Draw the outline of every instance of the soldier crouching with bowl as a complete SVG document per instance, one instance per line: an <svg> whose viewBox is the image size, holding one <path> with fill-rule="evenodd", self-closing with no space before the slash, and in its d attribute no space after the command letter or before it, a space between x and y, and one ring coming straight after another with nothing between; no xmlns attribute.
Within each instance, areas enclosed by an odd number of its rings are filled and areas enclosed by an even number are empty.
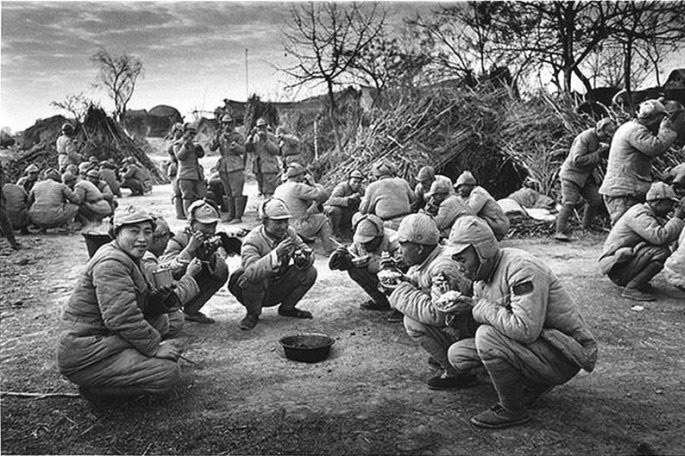
<svg viewBox="0 0 685 456"><path fill-rule="evenodd" d="M446 253L457 262L466 278L473 281L473 296L459 295L455 297L453 304L469 309L479 326L474 337L458 341L448 349L449 362L458 374L463 375L482 365L487 370L499 400L493 407L472 417L470 422L479 427L495 429L526 423L531 419L528 410L549 390L570 380L582 369L592 372L597 358L597 343L580 313L578 307L560 281L544 262L524 251L512 248L500 248L494 234L485 221L477 217L467 216L458 219L452 229Z"/></svg>
<svg viewBox="0 0 685 456"><path fill-rule="evenodd" d="M100 248L88 263L68 301L62 317L63 330L60 336L57 349L57 361L60 372L79 387L81 394L90 400L105 397L137 396L143 394L161 394L169 392L180 380L180 368L177 361L181 353L181 343L175 340L164 340L172 336L167 319L145 316L146 309L154 301L160 299L160 293L152 289L141 269L140 262L150 245L155 227L152 216L145 211L129 208L114 215L110 234L115 239Z"/></svg>
<svg viewBox="0 0 685 456"><path fill-rule="evenodd" d="M289 225L290 212L285 202L277 198L272 198L259 205L259 214L262 224L254 228L243 240L241 251L242 266L234 272L229 281L228 289L247 310L247 314L240 323L240 329L251 330L256 326L263 307L268 307L280 304L278 311L279 315L306 319L314 318L311 313L295 307L317 280L317 271L313 266L314 256L311 250Z"/></svg>

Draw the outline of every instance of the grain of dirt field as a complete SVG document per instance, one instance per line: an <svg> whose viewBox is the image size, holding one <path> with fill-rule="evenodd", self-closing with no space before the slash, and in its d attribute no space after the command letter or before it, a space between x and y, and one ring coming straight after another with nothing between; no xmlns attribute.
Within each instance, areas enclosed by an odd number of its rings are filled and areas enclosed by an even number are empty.
<svg viewBox="0 0 685 456"><path fill-rule="evenodd" d="M475 388L452 392L429 391L424 381L438 373L427 364L427 355L409 339L400 323L387 323L384 313L359 310L365 294L345 274L329 271L325 257L317 257L318 280L299 306L314 313L314 320L297 320L279 317L275 308L266 309L254 331L240 331L237 326L245 311L224 288L203 309L217 321L212 325L187 324L184 336L188 346L185 355L197 365L184 361L182 382L169 398L136 400L100 410L79 397L23 398L9 395L2 398L1 454L315 454L348 455L379 454L443 455L685 454L685 415L684 316L685 293L667 285L660 274L654 281L660 299L637 312L599 272L596 261L605 235L587 234L573 244L560 244L548 239L506 240L502 245L524 249L547 260L577 301L599 342L599 361L593 374L581 373L565 385L555 388L533 411L529 425L491 432L470 426L468 419L496 401L494 390L485 377ZM58 374L55 357L59 313L88 257L81 235L48 234L18 237L27 248L15 253L0 239L0 388L2 392L77 393L75 386ZM283 335L309 331L323 332L336 340L329 359L315 365L287 361L278 342ZM169 186L155 186L149 196L120 199L120 205L135 204L162 213L175 230L184 225L173 218ZM255 185L251 182L246 227L256 224ZM239 259L229 258L229 269L236 270ZM207 170L216 157L202 159Z"/></svg>

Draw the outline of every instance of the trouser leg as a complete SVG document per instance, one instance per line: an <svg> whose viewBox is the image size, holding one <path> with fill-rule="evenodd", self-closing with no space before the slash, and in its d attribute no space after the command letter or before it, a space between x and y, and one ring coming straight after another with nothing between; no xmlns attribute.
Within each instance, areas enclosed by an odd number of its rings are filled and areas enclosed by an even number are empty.
<svg viewBox="0 0 685 456"><path fill-rule="evenodd" d="M332 232L335 236L342 237L342 225L343 209L339 207L335 206L328 206L325 212L331 227Z"/></svg>
<svg viewBox="0 0 685 456"><path fill-rule="evenodd" d="M372 298L374 302L380 306L389 308L390 305L386 296L378 290L378 286L379 282L376 274L370 273L367 268L357 268L353 266L347 271L353 281L362 287L367 294Z"/></svg>
<svg viewBox="0 0 685 456"><path fill-rule="evenodd" d="M283 296L281 304L281 309L286 310L291 310L295 307L314 284L317 277L317 271L313 266L301 271L292 265L277 285L268 291L267 301L272 301L271 296Z"/></svg>
<svg viewBox="0 0 685 456"><path fill-rule="evenodd" d="M325 254L330 254L334 250L333 245L331 238L332 234L331 227L328 221L322 214L317 214L324 219L322 226L319 232L319 234Z"/></svg>
<svg viewBox="0 0 685 456"><path fill-rule="evenodd" d="M242 195L244 196L239 196L234 199L235 213L235 219L237 220L241 220L244 214L246 206L248 200L248 196Z"/></svg>
<svg viewBox="0 0 685 456"><path fill-rule="evenodd" d="M170 360L145 356L133 348L129 348L67 376L70 380L78 385L91 388L92 393L99 394L135 395L144 393L161 394L168 392L180 381L180 368L178 363Z"/></svg>
<svg viewBox="0 0 685 456"><path fill-rule="evenodd" d="M198 286L200 290L199 294L184 305L184 312L187 314L194 314L198 312L221 287L225 284L228 279L229 275L228 267L224 261L217 258L215 265L215 271L212 275L205 265L202 271L196 279Z"/></svg>
<svg viewBox="0 0 685 456"><path fill-rule="evenodd" d="M568 222L570 218L573 213L573 206L567 205L563 205L557 217L556 230L557 233L563 233L565 234L568 230Z"/></svg>
<svg viewBox="0 0 685 456"><path fill-rule="evenodd" d="M19 244L17 242L14 234L14 230L12 226L4 206L0 208L0 230L4 235L7 239L11 246L16 249Z"/></svg>
<svg viewBox="0 0 685 456"><path fill-rule="evenodd" d="M559 351L544 340L539 339L529 344L522 344L507 337L489 325L481 325L476 333L475 343L478 354L490 376L502 406L511 411L517 411L523 409L523 388L524 380L538 384L557 385L565 383L578 373L579 367L569 360Z"/></svg>
<svg viewBox="0 0 685 456"><path fill-rule="evenodd" d="M658 261L651 262L631 280L626 284L626 288L635 289L640 289L648 283L655 276L663 269L665 263Z"/></svg>
<svg viewBox="0 0 685 456"><path fill-rule="evenodd" d="M404 319L404 324L407 334L421 346L434 360L438 362L443 369L450 375L455 375L458 373L450 363L447 355L449 347L455 342L439 327L424 324L405 316Z"/></svg>

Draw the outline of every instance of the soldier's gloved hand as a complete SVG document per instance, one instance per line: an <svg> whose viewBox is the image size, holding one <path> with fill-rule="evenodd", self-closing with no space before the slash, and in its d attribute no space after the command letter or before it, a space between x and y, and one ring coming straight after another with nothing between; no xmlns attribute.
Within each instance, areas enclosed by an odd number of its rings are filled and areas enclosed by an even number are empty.
<svg viewBox="0 0 685 456"><path fill-rule="evenodd" d="M329 268L332 270L349 270L351 266L351 257L346 247L339 247L332 253L329 259Z"/></svg>

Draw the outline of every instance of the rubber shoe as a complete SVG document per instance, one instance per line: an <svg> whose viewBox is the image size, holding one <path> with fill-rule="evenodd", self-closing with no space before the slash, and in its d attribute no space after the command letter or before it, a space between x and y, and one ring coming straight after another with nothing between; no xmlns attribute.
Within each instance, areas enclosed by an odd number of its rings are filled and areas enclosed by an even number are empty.
<svg viewBox="0 0 685 456"><path fill-rule="evenodd" d="M196 312L198 313L190 314L184 314L185 316L185 320L187 321L191 321L203 324L208 324L215 323L215 320L211 318L200 312Z"/></svg>
<svg viewBox="0 0 685 456"><path fill-rule="evenodd" d="M535 407L543 397L553 389L556 385L539 384L532 387L524 386L523 404L528 408Z"/></svg>
<svg viewBox="0 0 685 456"><path fill-rule="evenodd" d="M633 288L624 288L624 289L621 295L624 298L640 302L645 302L654 301L657 299L653 295Z"/></svg>
<svg viewBox="0 0 685 456"><path fill-rule="evenodd" d="M387 318L387 321L393 323L403 322L404 318L404 314L395 309L391 313Z"/></svg>
<svg viewBox="0 0 685 456"><path fill-rule="evenodd" d="M491 429L499 429L509 427L526 423L530 421L531 417L527 410L524 408L517 412L510 411L504 408L498 403L491 408L472 417L470 421L473 425L484 428Z"/></svg>
<svg viewBox="0 0 685 456"><path fill-rule="evenodd" d="M554 238L555 240L563 242L570 242L574 240L573 238L564 233L555 233Z"/></svg>
<svg viewBox="0 0 685 456"><path fill-rule="evenodd" d="M278 308L278 314L282 316L304 319L313 319L313 315L309 312L295 308L289 309Z"/></svg>
<svg viewBox="0 0 685 456"><path fill-rule="evenodd" d="M258 316L248 314L247 316L242 319L238 327L242 330L251 330L257 325L258 321Z"/></svg>
<svg viewBox="0 0 685 456"><path fill-rule="evenodd" d="M391 309L388 303L379 304L373 300L369 300L359 305L362 310L382 311L386 311Z"/></svg>
<svg viewBox="0 0 685 456"><path fill-rule="evenodd" d="M432 378L427 381L428 389L437 390L446 390L467 388L478 384L478 380L476 376L471 374L463 374L455 376L450 376L443 374Z"/></svg>

